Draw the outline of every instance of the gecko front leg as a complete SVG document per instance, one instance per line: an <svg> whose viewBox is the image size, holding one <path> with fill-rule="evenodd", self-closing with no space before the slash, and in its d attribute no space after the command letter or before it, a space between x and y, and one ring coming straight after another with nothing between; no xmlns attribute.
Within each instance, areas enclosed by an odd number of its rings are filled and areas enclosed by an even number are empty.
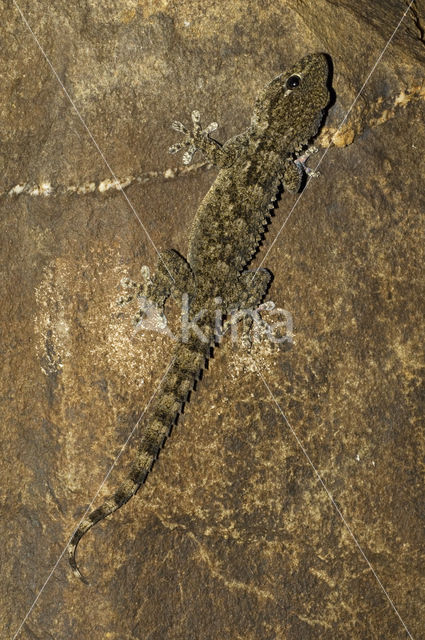
<svg viewBox="0 0 425 640"><path fill-rule="evenodd" d="M174 121L171 126L176 131L184 134L184 138L182 142L178 142L169 148L169 153L173 154L183 149L186 149L183 155L183 164L188 165L192 160L194 155L198 150L202 152L209 162L221 168L223 168L231 165L233 161L232 155L218 142L210 137L210 134L218 128L217 122L210 123L204 130L200 123L200 114L198 110L194 110L191 115L193 124L193 129L191 133L188 130L180 121Z"/></svg>
<svg viewBox="0 0 425 640"><path fill-rule="evenodd" d="M282 181L285 190L294 193L298 192L301 187L304 173L309 177L318 177L320 174L314 170L306 166L307 159L312 155L318 152L318 149L314 146L310 146L301 155L294 158L288 158L286 161Z"/></svg>

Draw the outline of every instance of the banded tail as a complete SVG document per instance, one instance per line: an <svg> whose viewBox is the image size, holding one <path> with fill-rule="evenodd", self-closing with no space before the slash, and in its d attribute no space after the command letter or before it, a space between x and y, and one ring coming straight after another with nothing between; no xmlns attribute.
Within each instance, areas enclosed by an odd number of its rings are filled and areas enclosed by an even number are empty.
<svg viewBox="0 0 425 640"><path fill-rule="evenodd" d="M130 475L120 486L101 506L94 510L84 518L75 532L69 544L69 562L74 574L84 582L88 582L81 573L76 562L76 549L82 537L97 523L113 513L130 500L144 482L152 467L173 425L177 419L188 396L200 374L209 355L210 343L201 342L198 338L193 338L187 343L178 345L175 352L174 361L164 379L162 388L159 393L153 409L152 416L142 435L138 452Z"/></svg>

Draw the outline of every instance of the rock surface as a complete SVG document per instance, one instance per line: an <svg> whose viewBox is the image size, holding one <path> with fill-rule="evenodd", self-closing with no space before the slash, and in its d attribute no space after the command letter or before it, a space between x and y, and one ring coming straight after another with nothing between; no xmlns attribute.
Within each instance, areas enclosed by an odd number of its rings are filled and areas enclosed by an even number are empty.
<svg viewBox="0 0 425 640"><path fill-rule="evenodd" d="M2 99L0 105L2 350L1 545L0 624L5 638L200 640L418 639L424 635L425 606L424 413L425 258L424 61L425 2L415 1L381 57L408 4L401 0L317 0L169 2L141 0L53 3L18 1L4 3L1 12ZM185 254L191 220L216 171L200 164L185 170L165 150L177 140L169 125L174 118L187 122L192 109L199 108L205 123L218 120L220 141L247 126L255 94L264 83L308 51L327 51L333 59L335 100L321 134L321 178L309 184L301 197L283 194L256 265L271 246L265 264L275 275L269 297L294 316L293 348L273 349L265 339L254 346L252 357L226 340L216 355L144 487L131 502L84 538L78 558L92 585L77 583L60 554L161 379L173 344L165 335L132 332L131 310L123 312L116 306L122 276L136 277L142 264L155 265L157 251L172 247ZM101 492L105 496L121 479L137 440L137 430Z"/></svg>

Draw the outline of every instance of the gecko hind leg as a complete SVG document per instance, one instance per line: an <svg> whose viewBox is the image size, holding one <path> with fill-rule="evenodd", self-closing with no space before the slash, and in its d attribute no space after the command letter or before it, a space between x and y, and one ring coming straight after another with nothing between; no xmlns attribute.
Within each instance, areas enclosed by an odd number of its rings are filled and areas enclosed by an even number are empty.
<svg viewBox="0 0 425 640"><path fill-rule="evenodd" d="M152 278L149 269L146 265L141 268L143 283L137 283L126 278L123 284L129 290L129 294L119 300L120 305L137 297L140 304L140 309L135 317L135 324L147 328L156 328L160 330L166 327L166 321L164 311L166 300L171 296L177 300L185 293L191 296L194 290L194 282L193 273L189 264L177 251L171 249L159 254L158 265ZM149 319L149 326L144 325L145 319Z"/></svg>

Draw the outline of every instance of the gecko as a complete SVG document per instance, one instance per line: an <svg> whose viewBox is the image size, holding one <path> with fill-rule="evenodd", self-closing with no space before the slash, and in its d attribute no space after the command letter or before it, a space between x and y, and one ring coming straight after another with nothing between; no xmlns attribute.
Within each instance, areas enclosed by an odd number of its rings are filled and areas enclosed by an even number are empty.
<svg viewBox="0 0 425 640"><path fill-rule="evenodd" d="M267 293L272 277L268 269L249 270L248 266L256 253L282 185L288 192L297 192L301 188L304 170L313 173L304 166L304 159L310 152L309 142L318 133L330 96L328 88L329 74L328 56L323 53L313 53L304 57L293 66L276 77L259 92L249 127L221 144L209 135L218 128L216 122L202 129L198 110L192 112L193 131L189 131L181 122L173 122L172 127L184 137L169 149L172 154L183 150L183 164L189 164L197 151L201 151L207 160L218 168L217 176L194 216L186 259L173 249L160 253L156 271L152 278L145 271L145 282L140 284L128 281L137 295L129 294L125 301L137 297L141 302L136 322L140 323L147 314L148 308L153 306L163 315L165 302L171 296L179 300L184 294L189 302L189 332L177 341L171 363L152 406L151 415L141 435L137 453L128 477L104 503L84 517L69 542L69 562L75 575L87 583L76 562L76 548L81 539L92 527L127 503L145 481L204 368L218 342L216 327L216 306L218 299L224 309L258 308ZM296 155L307 150L303 156Z"/></svg>

